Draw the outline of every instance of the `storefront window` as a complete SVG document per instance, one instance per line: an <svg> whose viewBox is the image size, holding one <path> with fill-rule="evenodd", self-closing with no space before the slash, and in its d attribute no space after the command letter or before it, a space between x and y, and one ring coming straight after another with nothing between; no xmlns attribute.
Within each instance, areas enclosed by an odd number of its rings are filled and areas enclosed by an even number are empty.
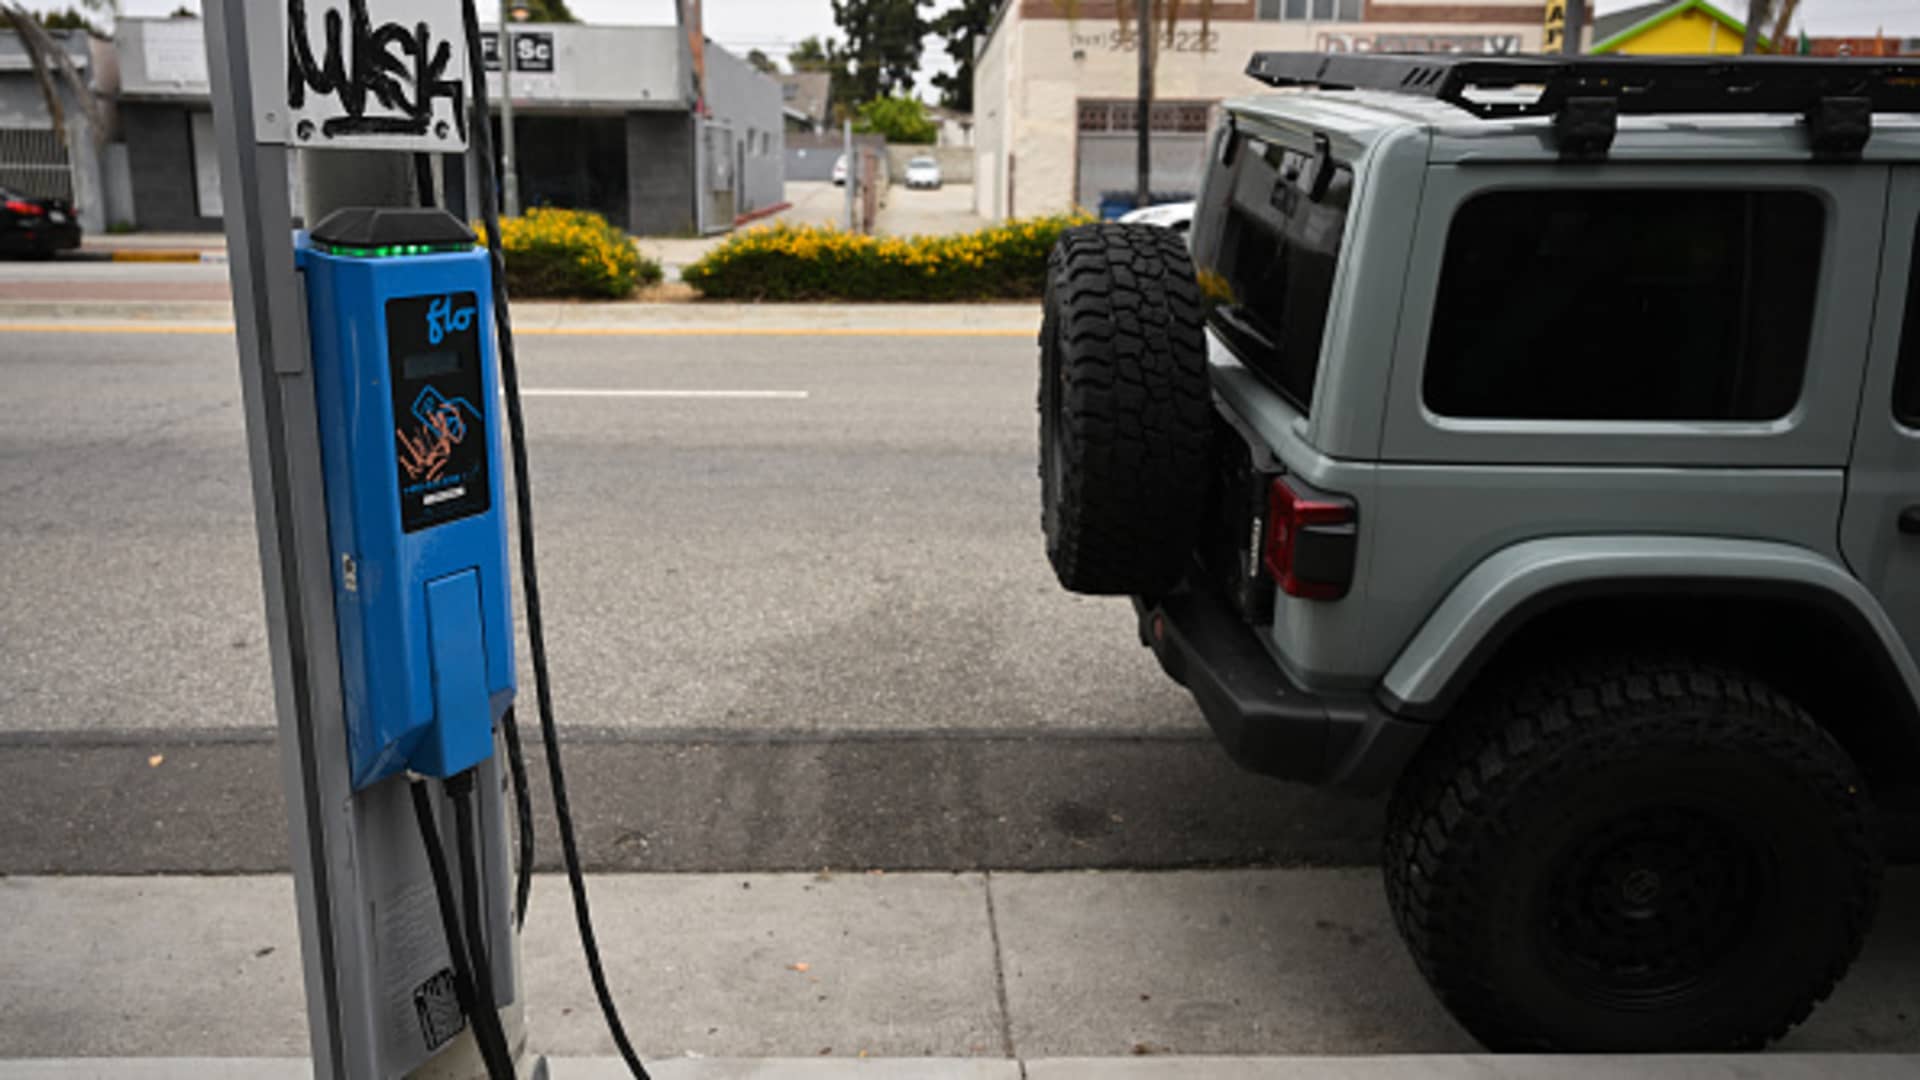
<svg viewBox="0 0 1920 1080"><path fill-rule="evenodd" d="M1124 133L1138 130L1136 101L1084 99L1078 103L1078 120L1080 133ZM1160 101L1154 103L1150 114L1152 131L1164 133L1204 133L1210 129L1210 104L1206 102L1186 101Z"/></svg>

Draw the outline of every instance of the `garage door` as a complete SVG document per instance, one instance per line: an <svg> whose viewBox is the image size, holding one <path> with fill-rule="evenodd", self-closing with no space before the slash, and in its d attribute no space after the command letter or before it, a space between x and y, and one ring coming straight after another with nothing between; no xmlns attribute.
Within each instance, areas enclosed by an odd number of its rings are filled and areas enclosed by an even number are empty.
<svg viewBox="0 0 1920 1080"><path fill-rule="evenodd" d="M1082 99L1078 104L1078 141L1075 197L1078 205L1095 211L1109 193L1133 193L1137 176L1137 102L1124 100ZM1164 101L1154 103L1151 113L1151 189L1159 202L1193 198L1203 175L1212 103L1201 101Z"/></svg>

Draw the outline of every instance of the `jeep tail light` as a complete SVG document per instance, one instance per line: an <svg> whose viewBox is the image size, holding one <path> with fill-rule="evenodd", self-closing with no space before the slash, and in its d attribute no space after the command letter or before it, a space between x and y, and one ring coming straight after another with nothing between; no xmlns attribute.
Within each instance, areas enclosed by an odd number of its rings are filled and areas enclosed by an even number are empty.
<svg viewBox="0 0 1920 1080"><path fill-rule="evenodd" d="M39 206L16 199L8 199L5 203L6 209L13 213L24 216L39 216L45 212Z"/></svg>
<svg viewBox="0 0 1920 1080"><path fill-rule="evenodd" d="M1291 477L1274 478L1270 487L1263 563L1278 588L1288 595L1304 599L1333 600L1345 596L1352 582L1357 542L1357 508L1351 499L1319 492Z"/></svg>

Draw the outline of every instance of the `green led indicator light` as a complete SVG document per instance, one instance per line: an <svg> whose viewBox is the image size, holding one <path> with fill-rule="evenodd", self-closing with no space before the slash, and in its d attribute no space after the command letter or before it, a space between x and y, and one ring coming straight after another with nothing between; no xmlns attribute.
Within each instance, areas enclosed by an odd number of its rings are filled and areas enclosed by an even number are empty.
<svg viewBox="0 0 1920 1080"><path fill-rule="evenodd" d="M315 244L319 249L330 255L360 258L386 258L443 253L454 253L472 250L475 245L464 243L440 245L418 244L381 246L376 248L352 247L322 243Z"/></svg>

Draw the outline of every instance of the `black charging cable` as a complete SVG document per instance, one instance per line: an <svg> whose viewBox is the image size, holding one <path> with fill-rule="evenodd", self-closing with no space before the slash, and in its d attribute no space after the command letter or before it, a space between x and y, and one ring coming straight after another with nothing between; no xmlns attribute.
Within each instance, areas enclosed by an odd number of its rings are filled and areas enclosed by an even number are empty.
<svg viewBox="0 0 1920 1080"><path fill-rule="evenodd" d="M475 770L469 769L446 780L444 789L454 806L467 951L473 974L476 1007L481 1011L476 1022L476 1036L493 1042L507 1067L507 1076L514 1076L511 1050L506 1041L498 1010L498 996L495 987L479 879L475 803ZM488 1067L491 1074L496 1066L490 1061Z"/></svg>
<svg viewBox="0 0 1920 1080"><path fill-rule="evenodd" d="M459 908L465 915L464 932L456 910L451 879L426 782L416 777L410 783L412 801L426 851L453 973L456 999L473 1026L475 1039L490 1080L517 1080L517 1068L500 1019L479 884L479 859L475 827L475 770L470 768L444 780L443 790L454 804L461 893ZM531 804L517 728L509 709L501 721L513 772L521 855L520 880L514 911L517 927L524 919L532 858ZM412 160L417 202L424 208L437 205L433 165L427 154L415 154Z"/></svg>
<svg viewBox="0 0 1920 1080"><path fill-rule="evenodd" d="M500 1020L492 983L490 963L483 944L477 882L477 861L472 838L472 769L446 781L445 789L455 800L459 850L466 893L463 904L468 918L464 933L456 909L453 888L427 781L416 777L410 783L412 801L426 851L452 968L456 998L470 1023L490 1080L515 1080L517 1074ZM464 793L455 796L456 783L464 787Z"/></svg>
<svg viewBox="0 0 1920 1080"><path fill-rule="evenodd" d="M472 134L482 165L479 170L481 211L493 267L493 298L500 364L508 417L514 477L521 571L537 705L565 868L569 883L579 936L598 1004L617 1049L636 1080L650 1079L627 1034L607 981L592 922L554 718L538 580L529 467L509 307L497 201L498 188L489 109L478 16L474 0L464 0L463 13L473 77ZM499 53L503 64L512 62L504 26Z"/></svg>
<svg viewBox="0 0 1920 1080"><path fill-rule="evenodd" d="M510 706L501 719L500 725L508 761L516 814L517 849L514 917L516 930L523 927L528 903L534 858L534 831L529 780L515 712ZM415 153L412 161L417 201L422 208L438 206L435 178L431 156L425 153Z"/></svg>

